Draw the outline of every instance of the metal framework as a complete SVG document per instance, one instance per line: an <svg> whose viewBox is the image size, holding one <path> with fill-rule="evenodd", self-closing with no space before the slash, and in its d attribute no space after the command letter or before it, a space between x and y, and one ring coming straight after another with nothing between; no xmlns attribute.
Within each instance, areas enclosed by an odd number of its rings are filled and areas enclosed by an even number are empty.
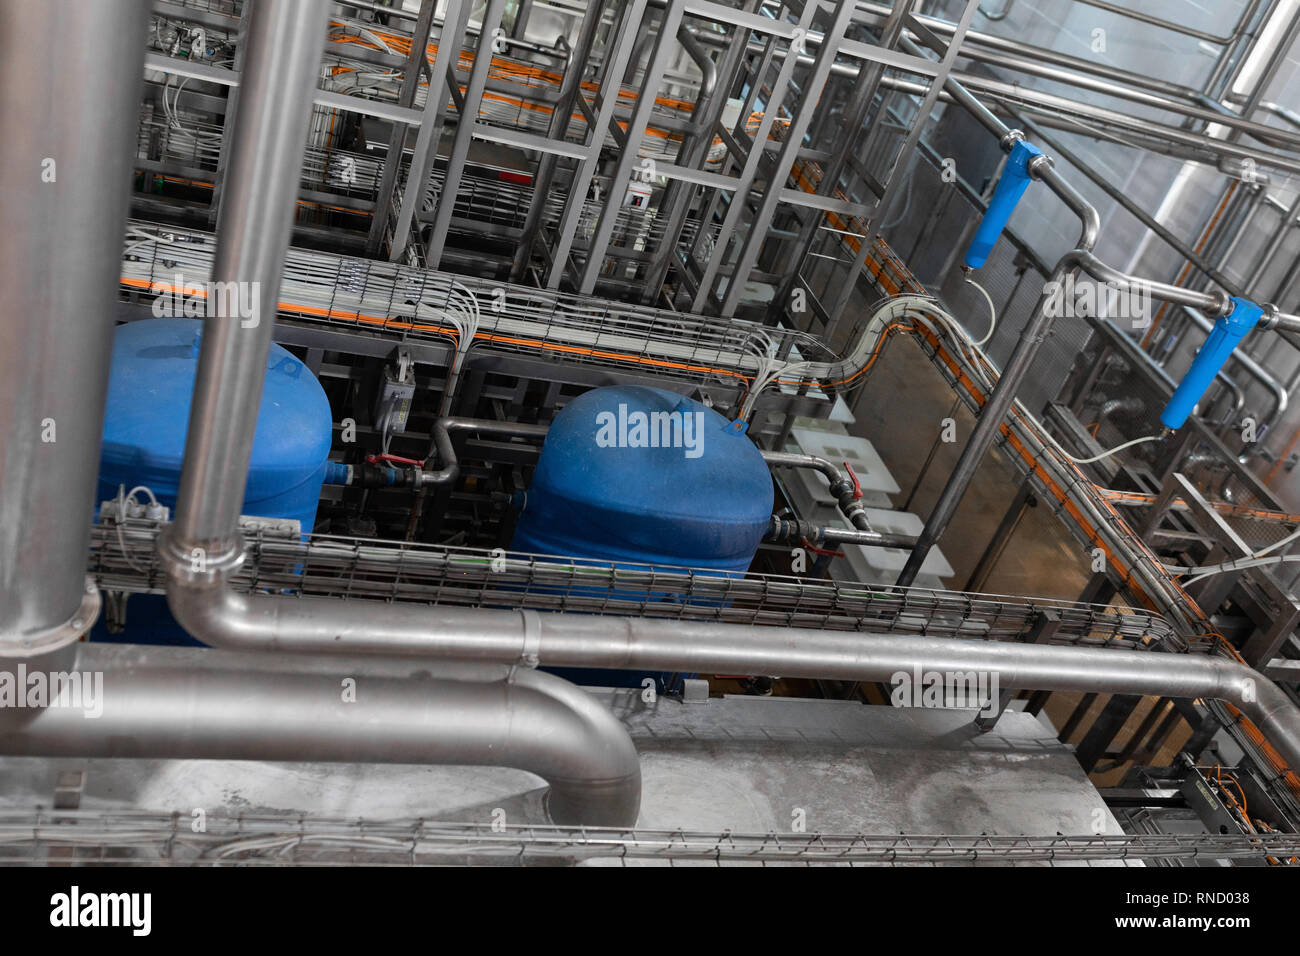
<svg viewBox="0 0 1300 956"><path fill-rule="evenodd" d="M1244 567L1185 587L1176 568L1249 557L1300 527L1268 486L1293 449L1238 439L1240 420L1281 427L1300 373L1277 374L1300 346L1291 237L1300 220L1300 117L1267 91L1300 32L1300 18L1270 32L1285 3L1247 0L1236 22L1201 30L1096 0L1079 3L1215 50L1199 87L1169 82L976 29L1015 15L961 2L595 0L554 38L529 34L532 5L489 0L477 14L466 0L426 1L413 12L358 2L331 19L298 184L298 208L278 299L276 339L299 350L338 400L354 401L399 354L419 368L422 398L407 433L392 437L362 416L363 443L424 460L435 455L436 421L447 413L544 424L574 390L611 381L653 381L752 417L751 435L779 451L796 415L826 416L834 400L858 389L890 341L915 342L979 421L894 590L876 592L754 574L738 580L615 571L539 557L509 559L505 577L483 575L487 549L509 539L499 503L521 487L534 450L478 435L461 446L462 474L412 511L409 490L339 490L331 503L340 522L368 504L379 534L408 542L377 545L321 535L298 541L248 535L236 589L354 597L1025 641L1046 610L1063 616L1052 642L1212 652L1243 659L1289 688L1300 674L1300 606L1285 568ZM122 299L136 304L216 277L214 228L237 160L231 136L246 84L244 3L155 0L137 135L137 188L121 272ZM1107 560L1077 605L907 588L992 447L1001 448L1022 483L969 588L995 565L1030 499L1047 502L1076 541ZM1080 235L1064 257L1011 231L985 271L1000 325L984 351L926 315L923 300L958 301L955 262L1015 136L1030 137L1054 159L1038 175ZM1195 417L1174 440L1096 461L1076 461L1152 431L1178 370L1231 294L1279 303L1274 330L1235 356ZM1193 726L1191 749L1228 732L1299 823L1300 782L1229 708L1214 702L1168 703L1122 751L1114 743L1137 700L1116 695L1086 731L1084 767L1155 751L1180 719ZM1216 204L1188 236L1132 200L1077 143L1080 136L1203 167L1215 176ZM1066 326L1045 313L1042 282L1077 274L1150 289L1159 305L1149 332L1135 337L1096 309ZM100 524L90 562L100 584L116 594L162 590L153 526ZM1150 234L1124 270L1106 263L1098 191ZM873 844L860 861L925 861L923 842L892 859ZM882 329L872 302L910 296ZM707 855L695 840L665 841L663 854ZM951 168L945 145L958 138L972 144ZM976 852L962 841L931 853ZM1174 839L1169 858L1196 856ZM1087 841L1061 851L1089 859ZM1115 595L1136 610L1103 609Z"/></svg>

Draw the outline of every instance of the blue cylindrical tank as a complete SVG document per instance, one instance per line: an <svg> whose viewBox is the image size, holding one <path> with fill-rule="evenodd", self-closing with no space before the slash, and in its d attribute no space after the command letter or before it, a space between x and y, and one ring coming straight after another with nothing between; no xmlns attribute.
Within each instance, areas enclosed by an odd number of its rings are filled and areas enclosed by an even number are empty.
<svg viewBox="0 0 1300 956"><path fill-rule="evenodd" d="M119 486L147 485L165 505L174 506L180 477L203 323L192 319L150 319L121 325L115 331L100 469L100 500L115 498ZM243 514L300 520L303 533L312 531L332 438L332 417L327 397L315 376L293 355L278 345L271 345L244 500Z"/></svg>
<svg viewBox="0 0 1300 956"><path fill-rule="evenodd" d="M722 574L747 572L771 520L774 493L770 472L758 449L739 426L696 401L662 389L639 386L617 386L591 390L564 407L550 427L511 544L513 551L562 555L623 565L686 566ZM637 687L646 675L667 687L673 675L565 669L556 672L579 683Z"/></svg>
<svg viewBox="0 0 1300 956"><path fill-rule="evenodd" d="M512 542L513 550L663 566L687 566L740 573L747 570L769 525L773 502L771 475L758 449L735 424L699 402L666 390L641 386L616 386L591 390L568 404L554 419L543 447Z"/></svg>
<svg viewBox="0 0 1300 956"><path fill-rule="evenodd" d="M120 487L148 486L162 504L175 508L202 335L202 321L191 319L149 319L118 326L115 332L99 476L99 501L115 498ZM328 400L318 380L302 362L280 346L272 345L268 359L242 514L298 520L304 533L312 531L332 440L332 416ZM168 614L162 597L135 594L128 603L126 631L118 639L152 643L193 643ZM101 638L107 635L102 619L92 634Z"/></svg>

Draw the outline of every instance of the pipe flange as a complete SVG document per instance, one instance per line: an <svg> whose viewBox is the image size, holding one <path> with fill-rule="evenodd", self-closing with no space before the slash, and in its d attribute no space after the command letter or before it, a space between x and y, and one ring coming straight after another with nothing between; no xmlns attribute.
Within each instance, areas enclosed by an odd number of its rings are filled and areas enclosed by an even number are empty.
<svg viewBox="0 0 1300 956"><path fill-rule="evenodd" d="M1234 310L1235 306L1231 298L1228 293L1222 290L1215 290L1209 293L1215 303L1209 310L1205 310L1207 315L1212 315L1216 318L1230 315Z"/></svg>
<svg viewBox="0 0 1300 956"><path fill-rule="evenodd" d="M1036 180L1041 180L1046 173L1054 168L1054 160L1049 156L1045 154L1041 154L1032 158L1028 163L1026 167L1028 173Z"/></svg>
<svg viewBox="0 0 1300 956"><path fill-rule="evenodd" d="M25 633L19 640L0 642L0 656L25 658L47 653L76 642L93 626L99 615L102 603L100 592L93 577L87 575L81 602L75 613L66 622L42 631Z"/></svg>
<svg viewBox="0 0 1300 956"><path fill-rule="evenodd" d="M176 540L173 530L174 526L169 525L158 537L158 552L169 577L176 579L188 586L205 587L221 584L242 565L245 559L242 538L237 538L224 546L222 550L216 552L195 546L188 546Z"/></svg>
<svg viewBox="0 0 1300 956"><path fill-rule="evenodd" d="M1010 152L1016 143L1025 139L1025 134L1020 129L1010 129L1000 138L999 143L1003 151Z"/></svg>

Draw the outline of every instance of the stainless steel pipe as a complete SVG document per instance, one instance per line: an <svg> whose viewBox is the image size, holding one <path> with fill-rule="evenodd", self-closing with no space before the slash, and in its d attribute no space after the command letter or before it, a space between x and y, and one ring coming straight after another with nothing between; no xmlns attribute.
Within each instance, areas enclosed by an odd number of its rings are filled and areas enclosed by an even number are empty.
<svg viewBox="0 0 1300 956"><path fill-rule="evenodd" d="M98 593L86 584L85 563L95 499L113 327L113 316L136 136L134 120L141 91L146 19L144 2L104 3L99 0L51 0L42 4L2 0L0 8L0 220L8 234L0 269L0 656L33 654L75 640L92 624L98 609Z"/></svg>
<svg viewBox="0 0 1300 956"><path fill-rule="evenodd" d="M588 697L557 678L519 674L499 686L418 686L376 683L371 710L340 711L336 683L326 689L301 676L281 673L264 680L237 672L195 685L182 670L113 675L134 694L117 698L111 728L156 755L239 757L243 759L351 759L406 762L493 763L504 760L546 772L553 785L553 813L584 823L631 824L635 819L640 785L635 751L618 720ZM201 594L204 611L230 609L226 578L243 559L243 540L238 528L285 255L288 249L308 123L324 42L327 5L314 0L258 0L252 12L240 105L233 133L226 199L222 206L213 276L215 282L249 284L257 306L252 322L227 307L239 297L227 296L223 309L208 305L174 523L160 539L159 550L169 571L169 600L196 636L211 638L211 631L188 599ZM28 739L33 752L80 752L97 745L121 752L114 736L83 729L78 737L59 712L46 712ZM382 633L387 629L383 607L371 605L369 626ZM351 644L338 634L335 649ZM180 731L168 731L168 722L181 722ZM249 608L272 607L258 598Z"/></svg>
<svg viewBox="0 0 1300 956"><path fill-rule="evenodd" d="M101 716L88 720L79 707L0 708L0 753L8 755L430 764L510 767L536 773L551 786L545 802L552 822L604 826L633 826L641 802L638 754L621 722L599 701L560 678L528 669L468 667L341 662L315 667L300 657L287 661L271 655L240 655L206 649L86 644L77 646L75 658L55 665L58 670L84 675L103 674ZM344 701L342 678L356 680L354 701Z"/></svg>
<svg viewBox="0 0 1300 956"><path fill-rule="evenodd" d="M252 6L240 99L233 132L212 277L215 283L236 283L251 294L256 313L250 320L229 307L232 296L205 322L174 526L165 546L199 567L217 569L240 560L242 543L235 531L243 500L285 255L289 244L310 115L325 40L328 5L314 0L260 0Z"/></svg>
<svg viewBox="0 0 1300 956"><path fill-rule="evenodd" d="M918 666L932 671L996 673L1002 688L1088 691L1227 700L1246 712L1293 767L1300 766L1300 713L1274 684L1244 665L1219 657L917 637L913 635L873 635L801 629L498 610L431 609L423 605L236 594L225 588L190 589L174 586L169 592L171 607L183 626L204 641L232 649L313 653L340 653L622 669L739 673L851 680L884 680Z"/></svg>
<svg viewBox="0 0 1300 956"><path fill-rule="evenodd" d="M1015 398L1054 322L1052 311L1047 308L1053 284L1058 288L1068 274L1086 257L1090 257L1100 231L1100 220L1094 207L1050 166L1041 163L1038 168L1038 176L1057 193L1080 219L1081 231L1076 248L1058 262L997 381L996 386L979 412L975 427L930 514L896 584L907 587L913 583L932 547L938 543L994 441Z"/></svg>
<svg viewBox="0 0 1300 956"><path fill-rule="evenodd" d="M459 474L459 464L451 437L452 432L467 431L511 437L515 436L545 439L550 426L522 423L446 416L436 420L433 427L433 449L437 452L440 468L433 470L421 470L419 484L447 484L455 481Z"/></svg>

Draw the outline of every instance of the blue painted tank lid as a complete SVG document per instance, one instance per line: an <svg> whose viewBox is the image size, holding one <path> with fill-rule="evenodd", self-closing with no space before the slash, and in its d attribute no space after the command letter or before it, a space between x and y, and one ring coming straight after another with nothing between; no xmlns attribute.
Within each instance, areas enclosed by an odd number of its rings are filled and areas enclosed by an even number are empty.
<svg viewBox="0 0 1300 956"><path fill-rule="evenodd" d="M654 562L657 556L677 555L687 563L704 556L735 557L747 563L768 524L774 501L770 472L758 449L736 424L695 400L661 389L642 386L612 386L588 391L565 406L552 424L526 499L524 515L526 527L541 519L549 546L570 554L591 554L597 541L632 558Z"/></svg>
<svg viewBox="0 0 1300 956"><path fill-rule="evenodd" d="M170 497L181 468L203 324L196 319L150 319L124 324L115 330L101 462L101 477L116 482L118 473L164 486L153 489ZM332 417L327 398L318 380L302 362L279 345L271 345L250 466L246 501L277 495L311 478L327 459L332 440Z"/></svg>

